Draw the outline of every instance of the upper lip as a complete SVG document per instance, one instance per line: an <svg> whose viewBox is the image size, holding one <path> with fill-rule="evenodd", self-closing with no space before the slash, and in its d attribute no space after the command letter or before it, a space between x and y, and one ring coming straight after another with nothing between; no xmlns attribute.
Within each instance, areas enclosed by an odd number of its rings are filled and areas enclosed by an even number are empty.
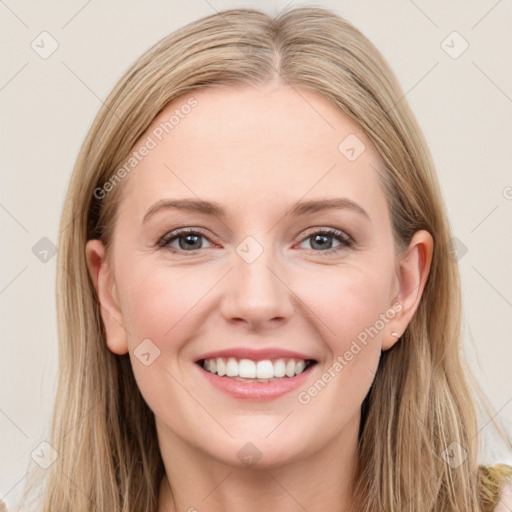
<svg viewBox="0 0 512 512"><path fill-rule="evenodd" d="M201 361L205 359L212 359L220 357L229 358L227 357L232 357L236 359L248 359L257 361L261 360L278 359L286 359L315 360L313 357L294 351L271 347L263 349L236 347L234 348L229 348L208 352L197 358L195 362Z"/></svg>

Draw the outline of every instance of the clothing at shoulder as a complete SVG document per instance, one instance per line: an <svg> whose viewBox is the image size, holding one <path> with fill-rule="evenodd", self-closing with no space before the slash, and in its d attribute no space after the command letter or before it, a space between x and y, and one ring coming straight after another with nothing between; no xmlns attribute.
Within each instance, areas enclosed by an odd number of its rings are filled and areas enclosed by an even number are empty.
<svg viewBox="0 0 512 512"><path fill-rule="evenodd" d="M486 511L491 512L512 512L512 466L505 464L497 464L493 466L480 465L479 469L480 473L482 502Z"/></svg>
<svg viewBox="0 0 512 512"><path fill-rule="evenodd" d="M494 511L495 512L508 512L512 511L512 484L507 484L503 486L500 500Z"/></svg>
<svg viewBox="0 0 512 512"><path fill-rule="evenodd" d="M482 495L485 505L490 507L485 509L491 512L512 512L512 466L505 464L497 464L493 466L480 465L479 467ZM7 505L0 499L0 512L7 512Z"/></svg>
<svg viewBox="0 0 512 512"><path fill-rule="evenodd" d="M500 501L494 510L494 512L510 512L512 509L512 485L508 484L503 487L503 492L502 492Z"/></svg>

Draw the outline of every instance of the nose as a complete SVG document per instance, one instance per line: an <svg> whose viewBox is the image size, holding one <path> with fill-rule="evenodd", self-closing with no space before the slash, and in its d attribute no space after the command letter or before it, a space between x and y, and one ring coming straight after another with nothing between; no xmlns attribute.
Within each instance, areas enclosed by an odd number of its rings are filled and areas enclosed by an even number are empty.
<svg viewBox="0 0 512 512"><path fill-rule="evenodd" d="M252 330L273 329L287 322L294 313L294 294L286 280L285 272L272 255L270 250L265 250L253 261L247 260L237 254L234 255L234 267L226 278L226 287L221 307L221 311L225 319L231 323L244 323Z"/></svg>

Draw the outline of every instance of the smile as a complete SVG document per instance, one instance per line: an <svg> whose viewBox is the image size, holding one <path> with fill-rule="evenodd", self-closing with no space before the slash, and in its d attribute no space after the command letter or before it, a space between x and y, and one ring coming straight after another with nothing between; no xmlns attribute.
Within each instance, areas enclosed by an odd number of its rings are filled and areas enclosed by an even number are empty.
<svg viewBox="0 0 512 512"><path fill-rule="evenodd" d="M276 399L291 392L304 385L309 379L318 366L318 360L302 357L298 354L286 351L276 350L256 353L252 351L234 349L226 351L208 354L196 361L195 367L205 381L207 385L225 395L238 400L262 402Z"/></svg>
<svg viewBox="0 0 512 512"><path fill-rule="evenodd" d="M218 357L198 361L203 369L213 374L223 377L231 378L243 382L257 382L262 383L275 381L286 378L291 378L301 374L310 366L314 364L315 360L308 360L288 358L254 360L245 358L239 359L232 357Z"/></svg>

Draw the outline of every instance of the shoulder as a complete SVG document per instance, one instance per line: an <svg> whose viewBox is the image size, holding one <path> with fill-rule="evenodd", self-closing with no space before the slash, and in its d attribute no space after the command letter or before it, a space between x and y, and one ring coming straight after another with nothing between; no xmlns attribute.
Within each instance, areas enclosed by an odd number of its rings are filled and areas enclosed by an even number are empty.
<svg viewBox="0 0 512 512"><path fill-rule="evenodd" d="M510 512L512 509L512 484L506 484L502 487L502 491L500 496L500 500L493 512Z"/></svg>
<svg viewBox="0 0 512 512"><path fill-rule="evenodd" d="M480 465L481 491L482 500L485 505L485 509L494 512L508 512L512 511L512 466L505 464L496 464L493 466Z"/></svg>

